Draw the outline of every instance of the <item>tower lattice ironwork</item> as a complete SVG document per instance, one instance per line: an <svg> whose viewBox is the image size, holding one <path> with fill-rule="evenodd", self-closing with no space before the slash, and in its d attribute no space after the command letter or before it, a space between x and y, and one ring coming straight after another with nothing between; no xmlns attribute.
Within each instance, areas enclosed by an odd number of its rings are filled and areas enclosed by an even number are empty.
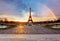
<svg viewBox="0 0 60 41"><path fill-rule="evenodd" d="M29 23L31 25L33 22L31 14L31 7L30 9L28 21L28 25Z"/></svg>

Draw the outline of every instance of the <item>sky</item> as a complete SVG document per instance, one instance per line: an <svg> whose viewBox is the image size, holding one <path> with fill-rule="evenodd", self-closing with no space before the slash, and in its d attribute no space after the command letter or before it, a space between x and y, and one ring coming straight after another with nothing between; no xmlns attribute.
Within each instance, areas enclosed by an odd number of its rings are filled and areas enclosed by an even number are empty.
<svg viewBox="0 0 60 41"><path fill-rule="evenodd" d="M32 17L33 21L38 22L36 21L41 21L54 20L58 19L60 15L60 0L0 0L0 18L6 18L4 17L8 18L8 20L21 21L25 21L23 22L28 21L29 15L29 8L33 9L32 10L31 14L32 12Z"/></svg>

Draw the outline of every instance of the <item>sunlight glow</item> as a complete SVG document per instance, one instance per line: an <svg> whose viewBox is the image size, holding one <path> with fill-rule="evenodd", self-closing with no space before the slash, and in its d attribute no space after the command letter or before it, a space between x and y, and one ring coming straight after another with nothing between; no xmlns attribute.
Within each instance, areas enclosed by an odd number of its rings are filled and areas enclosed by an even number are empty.
<svg viewBox="0 0 60 41"><path fill-rule="evenodd" d="M54 20L52 21L57 20L57 18L55 14L46 6L44 5L45 8L43 9L42 14L41 12L39 17L33 17L33 19L35 22L44 21L49 21Z"/></svg>
<svg viewBox="0 0 60 41"><path fill-rule="evenodd" d="M45 10L43 9L44 11L43 10L39 17L35 17L33 16L36 13L32 11L31 13L32 15L31 15L34 22L39 22L39 21L49 21L49 20L57 20L57 18L55 15L47 6L44 5L45 9L47 9L48 10L48 13L47 14L45 13ZM24 13L24 16L23 17L20 17L20 16L13 16L13 15L0 15L0 17L2 17L2 18L7 18L8 19L8 21L19 21L19 22L27 22L29 17L29 11L28 12L23 12ZM48 14L48 16L45 17L44 16ZM42 16L41 18L40 16ZM41 15L41 14L43 14ZM46 14L44 15L44 14Z"/></svg>

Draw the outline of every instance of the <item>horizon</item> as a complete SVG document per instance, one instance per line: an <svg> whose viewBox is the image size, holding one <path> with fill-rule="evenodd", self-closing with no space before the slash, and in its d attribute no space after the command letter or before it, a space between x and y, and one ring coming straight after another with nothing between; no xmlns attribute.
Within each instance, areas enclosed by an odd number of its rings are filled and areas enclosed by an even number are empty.
<svg viewBox="0 0 60 41"><path fill-rule="evenodd" d="M22 22L27 22L29 17L29 10L30 6L32 9L32 13L31 11L32 15L32 18L34 22L43 21L57 20L59 17L60 19L59 15L60 17L60 11L59 13L60 9L60 5L58 4L60 4L60 0L44 0L46 1L42 0L0 0L0 18L7 18L8 20L12 20Z"/></svg>

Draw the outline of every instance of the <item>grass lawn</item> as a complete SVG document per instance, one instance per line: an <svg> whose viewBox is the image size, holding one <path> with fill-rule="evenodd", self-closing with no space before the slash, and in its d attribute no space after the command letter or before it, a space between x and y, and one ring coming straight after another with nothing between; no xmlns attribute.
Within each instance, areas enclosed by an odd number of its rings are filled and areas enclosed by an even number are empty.
<svg viewBox="0 0 60 41"><path fill-rule="evenodd" d="M60 30L60 28L53 28L53 26L45 26L46 28L54 30Z"/></svg>
<svg viewBox="0 0 60 41"><path fill-rule="evenodd" d="M5 30L16 27L16 25L14 26L7 26L4 28L1 27L0 30Z"/></svg>

